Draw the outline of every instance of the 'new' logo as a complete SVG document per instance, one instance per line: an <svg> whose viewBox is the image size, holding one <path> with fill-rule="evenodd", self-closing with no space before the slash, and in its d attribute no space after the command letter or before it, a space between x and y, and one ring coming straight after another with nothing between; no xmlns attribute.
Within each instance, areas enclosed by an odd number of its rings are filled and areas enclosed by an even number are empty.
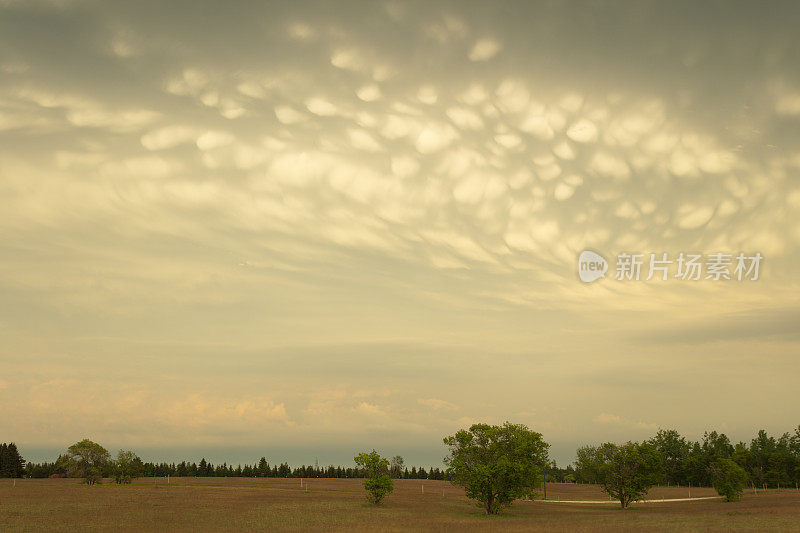
<svg viewBox="0 0 800 533"><path fill-rule="evenodd" d="M608 269L608 263L602 256L592 251L586 250L579 255L578 262L578 270L579 278L584 282L589 283L605 276Z"/></svg>

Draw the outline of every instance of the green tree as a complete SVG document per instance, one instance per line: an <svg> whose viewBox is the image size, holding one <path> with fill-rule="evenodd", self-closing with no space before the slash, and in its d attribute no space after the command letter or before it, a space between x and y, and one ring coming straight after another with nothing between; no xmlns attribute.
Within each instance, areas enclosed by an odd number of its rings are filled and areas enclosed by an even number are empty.
<svg viewBox="0 0 800 533"><path fill-rule="evenodd" d="M390 473L391 477L396 478L402 477L404 468L404 460L402 456L396 455L390 461Z"/></svg>
<svg viewBox="0 0 800 533"><path fill-rule="evenodd" d="M648 441L651 444L658 450L662 457L663 463L664 481L668 484L677 484L685 481L684 462L690 451L690 446L682 436L675 430L667 430L659 429L656 435Z"/></svg>
<svg viewBox="0 0 800 533"><path fill-rule="evenodd" d="M65 456L65 462L68 474L72 477L81 477L89 486L102 482L102 478L104 473L109 467L111 463L109 452L102 446L88 439L85 439L69 447Z"/></svg>
<svg viewBox="0 0 800 533"><path fill-rule="evenodd" d="M789 474L793 483L800 484L800 426L798 426L790 437L788 444L790 457Z"/></svg>
<svg viewBox="0 0 800 533"><path fill-rule="evenodd" d="M743 442L740 442L735 445L733 454L729 458L747 472L749 472L750 466L753 462L752 455L747 445ZM750 475L748 473L748 480L750 479ZM713 484L713 478L712 480L712 486Z"/></svg>
<svg viewBox="0 0 800 533"><path fill-rule="evenodd" d="M734 447L726 435L712 431L704 433L702 442L698 442L692 443L690 449L683 462L683 467L684 473L688 482L695 486L711 486L710 469L710 464L721 458L731 458L734 452Z"/></svg>
<svg viewBox="0 0 800 533"><path fill-rule="evenodd" d="M592 456L593 466L603 490L616 500L620 501L622 509L627 509L632 502L643 499L649 489L656 484L663 474L663 461L661 456L652 444L629 442L623 445L618 445L611 443L606 443L594 449Z"/></svg>
<svg viewBox="0 0 800 533"><path fill-rule="evenodd" d="M699 443L693 442L689 451L683 462L683 469L686 481L692 485L697 486L707 486L708 470L709 463Z"/></svg>
<svg viewBox="0 0 800 533"><path fill-rule="evenodd" d="M752 440L750 448L750 474L758 486L765 485L770 487L787 486L793 478L792 474L795 467L795 462L792 456L792 437L787 433L778 439L768 435L764 430L760 430L756 438Z"/></svg>
<svg viewBox="0 0 800 533"><path fill-rule="evenodd" d="M393 491L393 482L389 474L389 460L382 457L373 449L372 452L363 452L357 455L354 459L356 465L364 470L366 478L364 482L364 487L367 492L367 500L371 503L378 505L387 495Z"/></svg>
<svg viewBox="0 0 800 533"><path fill-rule="evenodd" d="M542 435L523 426L507 422L501 426L477 424L444 439L444 443L449 447L449 456L443 460L448 467L447 475L453 484L463 486L468 497L478 500L484 504L487 514L497 514L502 507L510 505L515 499L535 496L534 488L538 487L543 469L548 459L548 444L542 440Z"/></svg>
<svg viewBox="0 0 800 533"><path fill-rule="evenodd" d="M702 449L710 463L719 458L730 458L734 451L734 448L729 439L724 433L718 433L715 431L704 433L704 436L702 444Z"/></svg>
<svg viewBox="0 0 800 533"><path fill-rule="evenodd" d="M257 468L258 477L269 477L270 473L270 466L265 457L262 457L259 461Z"/></svg>
<svg viewBox="0 0 800 533"><path fill-rule="evenodd" d="M600 482L598 467L599 469L598 447L590 446L582 446L577 449L576 453L575 470L580 480L585 483L596 484Z"/></svg>
<svg viewBox="0 0 800 533"><path fill-rule="evenodd" d="M726 458L719 458L710 465L710 474L714 489L729 502L738 500L742 497L743 490L748 478L746 471L733 460Z"/></svg>
<svg viewBox="0 0 800 533"><path fill-rule="evenodd" d="M4 443L0 444L0 477L18 478L23 476L25 469L25 460L21 457L14 442L8 444Z"/></svg>
<svg viewBox="0 0 800 533"><path fill-rule="evenodd" d="M120 450L114 463L114 476L116 484L130 484L134 479L142 474L144 466L140 458L132 451Z"/></svg>

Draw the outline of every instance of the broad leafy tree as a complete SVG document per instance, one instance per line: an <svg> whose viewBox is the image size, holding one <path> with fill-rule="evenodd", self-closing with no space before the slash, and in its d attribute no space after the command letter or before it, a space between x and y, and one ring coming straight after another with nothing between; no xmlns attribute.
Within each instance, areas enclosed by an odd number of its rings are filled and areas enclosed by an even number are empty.
<svg viewBox="0 0 800 533"><path fill-rule="evenodd" d="M119 484L130 484L133 479L142 475L144 468L142 461L134 452L130 451L120 450L114 463L114 474L115 482Z"/></svg>
<svg viewBox="0 0 800 533"><path fill-rule="evenodd" d="M391 477L396 478L402 477L404 469L404 460L402 456L398 455L392 457L390 461L390 473Z"/></svg>
<svg viewBox="0 0 800 533"><path fill-rule="evenodd" d="M797 479L792 474L795 469L794 461L791 455L792 443L792 438L788 433L777 439L768 435L765 430L760 430L756 438L752 440L750 447L750 474L757 486L786 486L792 481Z"/></svg>
<svg viewBox="0 0 800 533"><path fill-rule="evenodd" d="M729 438L723 433L718 433L714 431L704 433L702 442L697 442L693 443L691 449L685 458L683 467L687 478L687 482L695 486L711 486L710 467L711 464L721 458L731 458L734 452L734 447L730 442Z"/></svg>
<svg viewBox="0 0 800 533"><path fill-rule="evenodd" d="M684 464L691 448L684 437L683 437L675 430L668 430L660 429L655 436L648 441L651 444L656 448L661 455L663 463L664 482L668 484L676 484L680 483L685 479Z"/></svg>
<svg viewBox="0 0 800 533"><path fill-rule="evenodd" d="M449 447L449 456L443 460L448 467L447 474L453 483L465 487L467 496L482 502L488 514L497 514L502 507L510 505L514 500L524 497L533 497L542 477L542 472L548 459L549 444L543 441L542 435L523 426L507 422L501 426L477 424L444 439L444 443Z"/></svg>
<svg viewBox="0 0 800 533"><path fill-rule="evenodd" d="M68 474L73 477L81 477L88 485L92 485L102 482L104 472L107 471L111 463L109 452L102 446L88 439L84 439L68 448L64 461L66 465Z"/></svg>
<svg viewBox="0 0 800 533"><path fill-rule="evenodd" d="M627 509L631 503L643 499L649 489L657 483L663 475L663 464L661 454L650 444L629 442L622 445L607 443L595 448L591 454L592 467L604 491L620 502L622 509Z"/></svg>
<svg viewBox="0 0 800 533"><path fill-rule="evenodd" d="M597 447L591 446L582 446L577 449L576 453L575 470L580 481L586 483L595 484L599 483L599 478L597 454Z"/></svg>
<svg viewBox="0 0 800 533"><path fill-rule="evenodd" d="M393 482L389 474L389 460L382 457L373 449L372 452L363 452L359 454L354 458L356 465L364 470L365 476L364 487L367 492L367 500L371 503L378 505L386 496L392 492L394 487Z"/></svg>

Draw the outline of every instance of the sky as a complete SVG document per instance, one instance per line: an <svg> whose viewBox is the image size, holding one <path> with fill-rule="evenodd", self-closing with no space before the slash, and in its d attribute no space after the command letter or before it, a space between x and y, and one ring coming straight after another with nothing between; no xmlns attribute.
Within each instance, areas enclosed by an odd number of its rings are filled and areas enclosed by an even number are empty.
<svg viewBox="0 0 800 533"><path fill-rule="evenodd" d="M256 461L351 464L354 453L373 448L412 464L439 465L446 451L441 438L476 422L520 422L543 434L559 464L569 463L578 445L648 439L660 428L674 428L693 440L713 429L748 442L761 427L776 435L797 427L800 362L800 43L796 30L800 7L796 2L207 2L0 1L0 441L15 441L28 460L50 459L81 438L136 451L148 460ZM651 252L675 260L682 254L761 254L757 279L720 279L682 280L672 262L667 279L645 280ZM578 278L578 255L588 249L608 260L607 275L589 284ZM623 254L643 254L642 279L616 279L617 259Z"/></svg>

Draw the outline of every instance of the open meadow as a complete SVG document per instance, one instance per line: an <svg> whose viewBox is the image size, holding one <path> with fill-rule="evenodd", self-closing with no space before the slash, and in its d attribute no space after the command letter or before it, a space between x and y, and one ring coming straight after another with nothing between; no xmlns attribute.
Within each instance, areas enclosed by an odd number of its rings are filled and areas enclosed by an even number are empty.
<svg viewBox="0 0 800 533"><path fill-rule="evenodd" d="M486 516L483 510L465 497L462 490L439 480L395 480L395 490L380 508L366 504L361 479L312 479L302 482L298 479L220 478L177 478L137 479L132 485L116 485L107 481L91 488L73 479L24 479L0 481L0 531L97 531L112 530L135 531L205 531L324 530L328 531L489 530L520 531L535 529L558 531L642 531L709 531L800 530L800 492L795 490L747 492L742 502L726 503L719 499L636 504L626 512L608 501L596 485L548 484L548 499L556 502L519 501L498 516ZM648 499L687 498L687 487L657 487L648 494ZM692 498L715 496L714 490L692 488ZM589 500L598 499L598 504L563 503L563 500Z"/></svg>

